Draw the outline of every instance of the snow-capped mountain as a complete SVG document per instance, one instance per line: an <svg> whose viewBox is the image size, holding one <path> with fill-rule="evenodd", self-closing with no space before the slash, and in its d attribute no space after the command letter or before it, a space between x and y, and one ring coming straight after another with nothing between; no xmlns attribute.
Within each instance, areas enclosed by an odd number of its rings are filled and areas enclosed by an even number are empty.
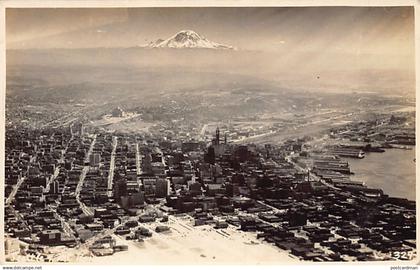
<svg viewBox="0 0 420 270"><path fill-rule="evenodd" d="M157 47L155 46L163 41L165 40L161 39L157 39L156 41L152 41L150 42L146 45L143 47Z"/></svg>
<svg viewBox="0 0 420 270"><path fill-rule="evenodd" d="M165 40L160 39L153 41L143 47L158 48L195 48L216 49L235 49L234 47L210 41L204 37L195 32L191 30L182 30L171 37Z"/></svg>

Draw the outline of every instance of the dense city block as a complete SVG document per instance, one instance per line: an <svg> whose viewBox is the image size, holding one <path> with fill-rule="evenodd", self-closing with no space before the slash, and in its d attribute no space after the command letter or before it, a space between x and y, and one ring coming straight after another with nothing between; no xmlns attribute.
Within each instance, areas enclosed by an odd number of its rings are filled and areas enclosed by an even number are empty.
<svg viewBox="0 0 420 270"><path fill-rule="evenodd" d="M215 128L211 141L182 139L182 133L170 137L147 134L108 132L76 122L67 127L38 129L17 127L6 129L6 186L5 190L6 250L19 249L21 254L40 256L46 261L65 261L53 247L65 246L73 250L87 250L87 256L104 256L127 250L129 245L117 243L116 238L137 242L149 241L157 234L170 234L176 223L190 231L205 226L228 238L228 228L245 232L255 238L288 252L292 258L314 261L360 261L398 259L409 259L414 256L416 245L416 232L415 201L388 196L380 189L370 188L362 182L351 179L352 170L345 158L362 159L367 152L384 152L391 148L407 149L415 144L413 114L402 113L393 115L381 115L370 121L351 122L315 137L306 136L294 139L288 139L279 144L235 143L230 137L229 127Z"/></svg>

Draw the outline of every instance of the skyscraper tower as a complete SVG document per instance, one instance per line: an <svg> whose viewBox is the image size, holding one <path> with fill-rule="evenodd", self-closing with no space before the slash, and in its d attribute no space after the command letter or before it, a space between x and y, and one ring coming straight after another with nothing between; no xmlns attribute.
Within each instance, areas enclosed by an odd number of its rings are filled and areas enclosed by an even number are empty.
<svg viewBox="0 0 420 270"><path fill-rule="evenodd" d="M216 133L216 145L219 145L220 141L220 131L218 127L217 126Z"/></svg>

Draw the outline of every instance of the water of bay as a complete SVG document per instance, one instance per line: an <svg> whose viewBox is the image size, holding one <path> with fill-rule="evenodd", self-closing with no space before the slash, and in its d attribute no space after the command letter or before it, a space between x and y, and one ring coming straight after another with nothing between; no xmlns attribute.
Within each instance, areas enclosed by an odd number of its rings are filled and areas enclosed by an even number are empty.
<svg viewBox="0 0 420 270"><path fill-rule="evenodd" d="M388 149L383 153L366 153L365 159L346 159L349 163L351 170L355 174L350 177L355 180L361 180L369 187L382 189L384 193L393 197L406 198L410 200L415 200L416 193L416 164L414 160L415 158L415 146L410 150L392 149Z"/></svg>

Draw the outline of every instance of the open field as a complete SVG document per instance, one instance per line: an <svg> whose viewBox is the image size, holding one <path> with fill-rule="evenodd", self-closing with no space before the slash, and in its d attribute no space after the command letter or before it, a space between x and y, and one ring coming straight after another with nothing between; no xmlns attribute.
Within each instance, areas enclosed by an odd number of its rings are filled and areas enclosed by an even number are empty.
<svg viewBox="0 0 420 270"><path fill-rule="evenodd" d="M255 234L242 232L231 227L224 230L217 230L207 225L196 227L189 225L190 221L176 217L171 217L168 225L171 227L171 232L163 233L153 233L153 236L142 243L124 240L124 238L117 236L117 244L124 244L129 246L128 251L116 253L112 256L104 257L84 257L80 258L80 262L85 262L105 264L120 263L155 264L270 264L297 261L285 252L270 244L264 243L256 239ZM152 229L156 224L143 226Z"/></svg>

